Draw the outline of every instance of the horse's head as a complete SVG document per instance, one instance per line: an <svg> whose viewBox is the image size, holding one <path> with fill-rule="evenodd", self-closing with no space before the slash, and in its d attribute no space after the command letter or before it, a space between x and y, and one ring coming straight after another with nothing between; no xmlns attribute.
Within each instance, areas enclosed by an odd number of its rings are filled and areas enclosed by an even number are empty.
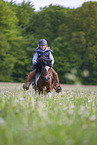
<svg viewBox="0 0 97 145"><path fill-rule="evenodd" d="M51 75L51 67L49 66L42 66L42 73L41 71L42 76L47 83L50 79Z"/></svg>
<svg viewBox="0 0 97 145"><path fill-rule="evenodd" d="M45 81L48 82L50 78L51 74L51 66L52 68L51 61L50 60L44 57L40 57L42 58L39 58L37 63L33 65L33 67L31 68L38 70L36 71L41 72L41 74Z"/></svg>

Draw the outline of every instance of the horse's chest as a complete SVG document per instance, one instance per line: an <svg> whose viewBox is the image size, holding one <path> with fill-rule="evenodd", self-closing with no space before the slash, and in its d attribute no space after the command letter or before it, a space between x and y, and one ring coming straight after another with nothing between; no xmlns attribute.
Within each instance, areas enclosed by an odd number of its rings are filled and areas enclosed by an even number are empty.
<svg viewBox="0 0 97 145"><path fill-rule="evenodd" d="M43 89L47 84L47 82L43 81L45 80L40 77L42 76L40 76L37 82L37 86L39 89Z"/></svg>

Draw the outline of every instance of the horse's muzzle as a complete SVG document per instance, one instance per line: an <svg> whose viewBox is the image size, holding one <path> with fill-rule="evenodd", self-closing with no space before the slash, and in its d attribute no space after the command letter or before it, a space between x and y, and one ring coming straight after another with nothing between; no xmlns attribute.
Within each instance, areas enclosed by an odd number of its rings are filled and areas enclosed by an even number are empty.
<svg viewBox="0 0 97 145"><path fill-rule="evenodd" d="M44 79L47 83L50 79L50 77L44 77Z"/></svg>

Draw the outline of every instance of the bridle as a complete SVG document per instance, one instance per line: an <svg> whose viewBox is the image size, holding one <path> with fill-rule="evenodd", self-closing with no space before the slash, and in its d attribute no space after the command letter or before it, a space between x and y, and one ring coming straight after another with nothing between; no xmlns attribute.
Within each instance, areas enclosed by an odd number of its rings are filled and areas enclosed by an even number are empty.
<svg viewBox="0 0 97 145"><path fill-rule="evenodd" d="M46 77L43 73L43 65L42 68L41 75L46 82L48 82L50 80L51 76L51 68L48 66L44 66L47 67L46 70L49 69L50 69L50 74L48 78L46 74Z"/></svg>

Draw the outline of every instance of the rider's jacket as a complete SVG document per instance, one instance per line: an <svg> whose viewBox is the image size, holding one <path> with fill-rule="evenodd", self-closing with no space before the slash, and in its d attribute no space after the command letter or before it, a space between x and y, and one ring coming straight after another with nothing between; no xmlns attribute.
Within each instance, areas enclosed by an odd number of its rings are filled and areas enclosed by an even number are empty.
<svg viewBox="0 0 97 145"><path fill-rule="evenodd" d="M51 54L52 50L48 48L46 48L43 52L43 50L39 48L35 54L34 55L32 61L34 65L37 61L38 59L39 58L45 56L47 58L52 61L52 65L53 67L54 59L52 53Z"/></svg>

